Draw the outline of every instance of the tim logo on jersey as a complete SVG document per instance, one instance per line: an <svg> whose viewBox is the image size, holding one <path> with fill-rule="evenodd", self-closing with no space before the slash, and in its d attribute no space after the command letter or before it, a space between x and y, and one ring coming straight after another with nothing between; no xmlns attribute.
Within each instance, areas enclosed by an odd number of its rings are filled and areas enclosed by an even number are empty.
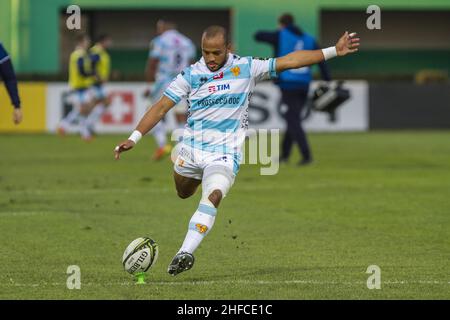
<svg viewBox="0 0 450 320"><path fill-rule="evenodd" d="M216 85L208 86L208 89L209 93L214 93L219 91L228 90L230 89L230 84L219 84L221 85Z"/></svg>

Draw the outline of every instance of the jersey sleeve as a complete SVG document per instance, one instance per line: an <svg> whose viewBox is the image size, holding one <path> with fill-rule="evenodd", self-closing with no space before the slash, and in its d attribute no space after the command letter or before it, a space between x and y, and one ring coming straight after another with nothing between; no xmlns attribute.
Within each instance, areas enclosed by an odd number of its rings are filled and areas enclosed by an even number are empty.
<svg viewBox="0 0 450 320"><path fill-rule="evenodd" d="M4 62L9 59L9 55L8 54L4 48L1 42L0 45L0 64Z"/></svg>
<svg viewBox="0 0 450 320"><path fill-rule="evenodd" d="M14 70L13 66L6 51L0 44L0 80L3 80L5 86L10 97L11 101L15 108L20 108L20 101L17 84L17 79Z"/></svg>
<svg viewBox="0 0 450 320"><path fill-rule="evenodd" d="M158 38L154 39L150 42L149 54L149 58L161 59L161 58L163 54L163 49L160 41L159 41Z"/></svg>
<svg viewBox="0 0 450 320"><path fill-rule="evenodd" d="M251 66L251 76L257 81L259 81L271 79L276 77L277 76L276 71L276 59L274 58L264 58L250 57L251 61L250 60Z"/></svg>
<svg viewBox="0 0 450 320"><path fill-rule="evenodd" d="M187 97L190 91L191 86L190 85L190 70L191 69L187 68L179 74L175 78L169 85L163 94L170 99L176 103L180 102L182 99Z"/></svg>

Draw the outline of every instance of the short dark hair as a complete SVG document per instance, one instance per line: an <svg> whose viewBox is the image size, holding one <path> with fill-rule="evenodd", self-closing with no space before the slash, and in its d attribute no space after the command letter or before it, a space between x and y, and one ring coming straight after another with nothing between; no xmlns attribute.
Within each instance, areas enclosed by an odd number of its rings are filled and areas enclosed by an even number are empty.
<svg viewBox="0 0 450 320"><path fill-rule="evenodd" d="M169 17L161 17L161 18L157 20L163 22L166 26L167 27L175 29L177 28L177 24L174 20Z"/></svg>
<svg viewBox="0 0 450 320"><path fill-rule="evenodd" d="M287 13L284 13L286 14L281 15L278 20L280 24L287 26L294 24L294 18L291 14Z"/></svg>
<svg viewBox="0 0 450 320"><path fill-rule="evenodd" d="M77 34L75 40L77 44L79 44L85 40L90 38L89 37L88 35L84 33L79 33L81 34Z"/></svg>
<svg viewBox="0 0 450 320"><path fill-rule="evenodd" d="M223 39L224 37L225 45L227 45L231 42L230 41L227 29L221 26L217 25L213 25L208 27L204 30L204 31L202 35L203 36L206 38L212 38L217 36L218 35L222 35Z"/></svg>
<svg viewBox="0 0 450 320"><path fill-rule="evenodd" d="M106 41L106 40L110 39L110 36L107 34L100 34L96 39L96 41L97 43Z"/></svg>

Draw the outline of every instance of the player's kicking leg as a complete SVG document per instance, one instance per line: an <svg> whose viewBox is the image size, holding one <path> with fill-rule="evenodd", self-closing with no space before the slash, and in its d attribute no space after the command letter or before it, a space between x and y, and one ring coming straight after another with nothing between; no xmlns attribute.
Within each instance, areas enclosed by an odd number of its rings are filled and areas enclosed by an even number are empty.
<svg viewBox="0 0 450 320"><path fill-rule="evenodd" d="M196 191L198 187L201 183L201 180L189 177L183 176L174 171L174 180L177 193L180 198L185 199L193 195Z"/></svg>
<svg viewBox="0 0 450 320"><path fill-rule="evenodd" d="M185 199L193 195L196 191L198 187L201 183L201 180L193 178L183 176L174 171L174 180L177 193L180 198ZM168 267L168 273L175 276L177 274L190 269L193 265L194 261L194 256L190 252L185 252L180 249L180 250L175 256Z"/></svg>
<svg viewBox="0 0 450 320"><path fill-rule="evenodd" d="M80 89L78 90L74 90L70 95L70 101L72 104L72 109L60 122L57 129L57 133L61 136L64 136L71 125L81 118L80 110L82 105L86 102L86 94L85 89Z"/></svg>
<svg viewBox="0 0 450 320"><path fill-rule="evenodd" d="M101 117L105 112L107 108L110 104L110 99L107 95L103 86L104 85L94 85L91 89L95 98L93 104L94 105L93 109L87 117L86 120L86 125L89 132L93 135L95 134L94 128L96 123L100 120Z"/></svg>
<svg viewBox="0 0 450 320"><path fill-rule="evenodd" d="M226 166L218 165L208 166L204 169L201 182L202 186L202 197L199 205L189 223L189 227L183 243L178 252L173 259L168 268L168 273L174 276L184 271L191 269L194 263L194 258L193 254L200 244L203 239L212 229L220 202L227 193L234 181L234 175L231 169ZM197 187L201 181L190 178L183 177L179 174L175 173L175 179L178 195L184 199L194 194Z"/></svg>
<svg viewBox="0 0 450 320"><path fill-rule="evenodd" d="M89 101L89 102L82 104L80 110L80 116L81 114L80 123L80 134L82 139L87 142L90 142L93 138L91 131L89 130L88 119L89 116L95 106L95 102L93 101Z"/></svg>

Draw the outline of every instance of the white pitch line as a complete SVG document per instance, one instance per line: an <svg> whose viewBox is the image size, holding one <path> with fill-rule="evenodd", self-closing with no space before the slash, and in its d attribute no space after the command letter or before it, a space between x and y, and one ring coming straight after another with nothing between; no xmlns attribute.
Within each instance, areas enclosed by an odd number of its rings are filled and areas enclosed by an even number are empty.
<svg viewBox="0 0 450 320"><path fill-rule="evenodd" d="M77 190L71 189L63 189L33 190L29 189L23 190L8 190L7 193L13 195L44 195L48 196L57 195L88 195L92 194L115 193L127 194L131 193L136 194L136 193L143 194L162 194L171 193L175 194L175 187L151 187L130 189L108 188L98 187L100 188L78 189ZM273 186L243 185L245 184L234 187L238 191L268 191L273 190ZM280 190L291 190L291 187L282 187L278 186L277 189Z"/></svg>
<svg viewBox="0 0 450 320"><path fill-rule="evenodd" d="M366 281L356 281L352 282L348 281L326 281L304 280L269 281L263 280L239 280L209 281L155 281L147 280L148 285L172 286L201 285L214 285L235 284L258 285L277 285L281 284L286 285L299 284L310 285L308 284L317 285L365 285ZM402 280L390 280L386 281L381 281L381 285L397 285L416 284L439 285L450 285L450 281L426 280L418 280L414 281ZM10 283L6 283L0 284L0 287L24 287L59 286L65 287L66 283L37 283L24 284L12 282ZM95 283L91 282L85 283L81 282L81 286L135 286L133 279L128 282L112 282L100 283L102 282Z"/></svg>
<svg viewBox="0 0 450 320"><path fill-rule="evenodd" d="M81 194L87 194L116 193L159 193L157 194L164 193L174 192L175 189L167 188L154 188L118 189L104 188L101 187L93 189L82 189L76 190L72 189L68 190L61 189L57 190L13 190L7 192L12 194L31 195L48 195Z"/></svg>
<svg viewBox="0 0 450 320"><path fill-rule="evenodd" d="M4 212L0 212L0 219L1 217L14 216L34 216L47 215L51 213L51 212L30 211L29 211L8 211Z"/></svg>
<svg viewBox="0 0 450 320"><path fill-rule="evenodd" d="M68 194L73 195L112 193L122 193L130 194L128 193L156 194L175 193L175 187L151 187L128 189L111 188L107 188L99 187L100 188L78 189L77 190L71 189L63 189L33 190L29 189L23 190L8 190L7 194L18 195L63 195ZM253 185L251 186L241 185L235 187L236 190L241 191L268 191L273 190L273 186L261 186ZM278 190L290 190L290 187L277 187Z"/></svg>

